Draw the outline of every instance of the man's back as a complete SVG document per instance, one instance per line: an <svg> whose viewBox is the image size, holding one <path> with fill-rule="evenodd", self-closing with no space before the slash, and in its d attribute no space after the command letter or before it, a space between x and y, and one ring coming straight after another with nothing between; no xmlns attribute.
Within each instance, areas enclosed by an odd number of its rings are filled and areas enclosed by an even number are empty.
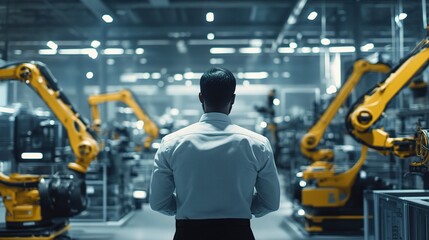
<svg viewBox="0 0 429 240"><path fill-rule="evenodd" d="M165 137L156 161L163 161L162 165L172 172L176 189L177 201L177 208L176 219L202 219L241 218L250 219L252 214L261 215L277 209L278 205L279 194L275 187L270 190L265 187L278 183L275 167L273 162L271 148L267 138L233 124L225 113L208 113L203 115L200 121ZM252 206L254 188L257 183L264 184L264 202L257 198ZM162 206L155 206L154 201L151 201L153 209L162 208ZM151 193L152 199L157 198L156 191Z"/></svg>

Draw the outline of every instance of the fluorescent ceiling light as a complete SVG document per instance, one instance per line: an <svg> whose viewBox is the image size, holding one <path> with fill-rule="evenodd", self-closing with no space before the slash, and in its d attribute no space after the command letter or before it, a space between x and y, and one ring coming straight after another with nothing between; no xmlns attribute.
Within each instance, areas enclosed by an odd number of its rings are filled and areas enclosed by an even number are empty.
<svg viewBox="0 0 429 240"><path fill-rule="evenodd" d="M93 59L96 59L98 57L98 53L95 49L91 49L88 53L88 56Z"/></svg>
<svg viewBox="0 0 429 240"><path fill-rule="evenodd" d="M294 49L298 47L296 46L298 46L296 42L290 42L289 45L289 47Z"/></svg>
<svg viewBox="0 0 429 240"><path fill-rule="evenodd" d="M255 47L261 47L263 44L263 40L259 39L253 39L249 40L249 42L250 46Z"/></svg>
<svg viewBox="0 0 429 240"><path fill-rule="evenodd" d="M312 47L311 51L314 53L320 53L320 48L318 47Z"/></svg>
<svg viewBox="0 0 429 240"><path fill-rule="evenodd" d="M329 47L329 52L334 53L350 53L355 52L355 47L351 46L341 46L337 47Z"/></svg>
<svg viewBox="0 0 429 240"><path fill-rule="evenodd" d="M99 47L101 43L99 43L101 42L97 40L93 40L91 43L91 47L95 48Z"/></svg>
<svg viewBox="0 0 429 240"><path fill-rule="evenodd" d="M120 48L106 48L103 52L104 54L109 55L120 55L124 53L124 49Z"/></svg>
<svg viewBox="0 0 429 240"><path fill-rule="evenodd" d="M106 23L110 23L113 22L113 19L110 15L106 14L102 16L102 18Z"/></svg>
<svg viewBox="0 0 429 240"><path fill-rule="evenodd" d="M248 47L246 48L239 48L239 52L241 53L248 54L257 54L261 53L261 48L257 47Z"/></svg>
<svg viewBox="0 0 429 240"><path fill-rule="evenodd" d="M206 21L209 22L213 22L214 20L214 13L212 12L208 12L206 15Z"/></svg>
<svg viewBox="0 0 429 240"><path fill-rule="evenodd" d="M404 20L407 16L407 14L405 13L400 13L398 17L399 20Z"/></svg>
<svg viewBox="0 0 429 240"><path fill-rule="evenodd" d="M14 54L17 55L21 55L22 54L22 50L16 49L18 50L14 50Z"/></svg>
<svg viewBox="0 0 429 240"><path fill-rule="evenodd" d="M266 72L246 72L242 73L242 78L247 79L263 79L268 77L268 73Z"/></svg>
<svg viewBox="0 0 429 240"><path fill-rule="evenodd" d="M321 44L326 46L329 45L330 45L331 41L327 38L322 38L321 40Z"/></svg>
<svg viewBox="0 0 429 240"><path fill-rule="evenodd" d="M143 54L144 53L144 49L142 48L137 48L135 51L136 54L139 55Z"/></svg>
<svg viewBox="0 0 429 240"><path fill-rule="evenodd" d="M372 43L369 43L365 44L365 45L361 47L361 51L366 52L374 48L374 44Z"/></svg>
<svg viewBox="0 0 429 240"><path fill-rule="evenodd" d="M273 103L275 106L279 106L280 104L280 100L277 98L276 97L273 101Z"/></svg>
<svg viewBox="0 0 429 240"><path fill-rule="evenodd" d="M57 44L52 41L48 41L47 44L47 46L53 50L57 50L58 46Z"/></svg>
<svg viewBox="0 0 429 240"><path fill-rule="evenodd" d="M0 107L0 112L7 113L15 113L15 109L11 108L4 107Z"/></svg>
<svg viewBox="0 0 429 240"><path fill-rule="evenodd" d="M283 78L290 78L290 76L291 76L289 72L283 72L282 75Z"/></svg>
<svg viewBox="0 0 429 240"><path fill-rule="evenodd" d="M302 53L311 53L311 48L309 47L302 47L301 50Z"/></svg>
<svg viewBox="0 0 429 240"><path fill-rule="evenodd" d="M122 82L133 83L137 82L137 77L136 75L132 73L127 73L129 74L122 74L120 77L120 81Z"/></svg>
<svg viewBox="0 0 429 240"><path fill-rule="evenodd" d="M318 15L318 13L314 11L312 12L308 15L307 19L313 21L311 20L315 20Z"/></svg>
<svg viewBox="0 0 429 240"><path fill-rule="evenodd" d="M161 73L157 72L153 72L151 75L151 78L154 79L160 79L161 77Z"/></svg>
<svg viewBox="0 0 429 240"><path fill-rule="evenodd" d="M61 49L57 52L62 55L86 55L93 51L97 51L95 49L91 48L84 48L82 49Z"/></svg>
<svg viewBox="0 0 429 240"><path fill-rule="evenodd" d="M287 21L288 24L291 25L295 24L297 22L297 18L293 15L290 15Z"/></svg>
<svg viewBox="0 0 429 240"><path fill-rule="evenodd" d="M278 52L281 53L294 53L295 50L293 48L287 47L280 47L279 49L278 47Z"/></svg>
<svg viewBox="0 0 429 240"><path fill-rule="evenodd" d="M233 48L211 48L210 51L211 54L232 54L236 52L237 51Z"/></svg>
<svg viewBox="0 0 429 240"><path fill-rule="evenodd" d="M94 75L93 72L87 72L86 75L87 80L88 79L92 79Z"/></svg>
<svg viewBox="0 0 429 240"><path fill-rule="evenodd" d="M24 159L43 159L43 154L39 152L25 152L21 154L21 158Z"/></svg>
<svg viewBox="0 0 429 240"><path fill-rule="evenodd" d="M41 49L37 52L41 55L55 55L57 52L57 50L49 49Z"/></svg>
<svg viewBox="0 0 429 240"><path fill-rule="evenodd" d="M184 78L187 79L200 79L203 74L204 73L202 73L187 72L184 74Z"/></svg>
<svg viewBox="0 0 429 240"><path fill-rule="evenodd" d="M182 81L183 79L183 75L181 74L175 74L174 76L174 80L178 81Z"/></svg>
<svg viewBox="0 0 429 240"><path fill-rule="evenodd" d="M224 59L222 58L210 58L210 64L222 64L224 63Z"/></svg>
<svg viewBox="0 0 429 240"><path fill-rule="evenodd" d="M213 40L215 37L216 36L212 33L208 33L207 35L207 39L209 40Z"/></svg>

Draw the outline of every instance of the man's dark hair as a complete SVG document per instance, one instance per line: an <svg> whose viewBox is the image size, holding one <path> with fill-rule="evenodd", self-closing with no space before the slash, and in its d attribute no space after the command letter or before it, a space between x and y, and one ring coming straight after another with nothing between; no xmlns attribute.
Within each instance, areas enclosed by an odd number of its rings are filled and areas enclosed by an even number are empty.
<svg viewBox="0 0 429 240"><path fill-rule="evenodd" d="M203 96L205 102L208 106L213 107L224 107L232 98L234 94L236 87L236 80L233 74L229 70L222 68L213 68L203 74L200 80L200 91Z"/></svg>

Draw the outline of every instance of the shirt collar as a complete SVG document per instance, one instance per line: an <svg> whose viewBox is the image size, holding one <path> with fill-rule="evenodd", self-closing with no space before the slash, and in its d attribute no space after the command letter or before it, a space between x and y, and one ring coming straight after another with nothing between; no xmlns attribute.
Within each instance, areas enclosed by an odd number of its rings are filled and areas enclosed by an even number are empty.
<svg viewBox="0 0 429 240"><path fill-rule="evenodd" d="M224 114L225 113L215 112L211 112L209 113L205 113L201 116L200 121L201 122L216 121L220 121L224 122L231 123L231 120L228 115Z"/></svg>

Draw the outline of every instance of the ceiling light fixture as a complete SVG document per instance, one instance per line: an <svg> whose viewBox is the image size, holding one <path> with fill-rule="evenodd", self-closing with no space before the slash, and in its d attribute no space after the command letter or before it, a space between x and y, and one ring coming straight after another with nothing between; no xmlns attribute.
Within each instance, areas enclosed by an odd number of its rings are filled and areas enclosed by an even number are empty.
<svg viewBox="0 0 429 240"><path fill-rule="evenodd" d="M113 22L113 19L110 15L106 14L102 16L102 18L106 23L110 23Z"/></svg>
<svg viewBox="0 0 429 240"><path fill-rule="evenodd" d="M257 54L261 53L261 48L257 47L249 47L245 48L239 48L239 52L245 54Z"/></svg>
<svg viewBox="0 0 429 240"><path fill-rule="evenodd" d="M209 22L213 22L214 20L214 13L212 12L208 12L206 15L206 21Z"/></svg>
<svg viewBox="0 0 429 240"><path fill-rule="evenodd" d="M318 13L314 11L313 11L308 15L307 19L312 21L315 20L318 15Z"/></svg>
<svg viewBox="0 0 429 240"><path fill-rule="evenodd" d="M144 49L142 48L137 48L135 51L136 54L139 55L143 54L144 53Z"/></svg>
<svg viewBox="0 0 429 240"><path fill-rule="evenodd" d="M57 50L58 46L55 42L51 41L48 41L47 44L47 46L53 50Z"/></svg>
<svg viewBox="0 0 429 240"><path fill-rule="evenodd" d="M213 40L215 37L214 33L208 33L207 36L208 41L209 40Z"/></svg>
<svg viewBox="0 0 429 240"><path fill-rule="evenodd" d="M321 40L321 44L326 46L329 45L330 45L331 41L327 38L322 38Z"/></svg>
<svg viewBox="0 0 429 240"><path fill-rule="evenodd" d="M216 48L211 48L210 51L211 54L232 54L236 52L237 51L233 48L218 48L214 47Z"/></svg>
<svg viewBox="0 0 429 240"><path fill-rule="evenodd" d="M96 48L100 46L101 45L100 41L96 40L93 40L91 43L91 47Z"/></svg>

